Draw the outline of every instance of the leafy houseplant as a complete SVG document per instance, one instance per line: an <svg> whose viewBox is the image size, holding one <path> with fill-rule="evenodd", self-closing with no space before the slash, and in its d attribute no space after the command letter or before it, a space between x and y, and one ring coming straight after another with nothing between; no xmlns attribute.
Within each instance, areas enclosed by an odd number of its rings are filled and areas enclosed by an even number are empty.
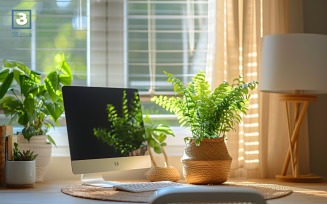
<svg viewBox="0 0 327 204"><path fill-rule="evenodd" d="M163 124L156 124L151 121L148 115L144 118L146 137L148 146L150 147L148 151L151 159L152 164L152 168L146 173L147 178L151 181L177 181L180 179L180 175L178 171L175 167L169 165L169 162L167 154L164 148L167 145L165 141L167 138L167 136L174 136L174 133L170 127ZM158 166L154 158L151 149L152 148L156 154L160 154L162 153L164 157L165 165L164 167L158 167Z"/></svg>
<svg viewBox="0 0 327 204"><path fill-rule="evenodd" d="M96 137L109 145L114 147L116 151L120 151L121 155L127 155L131 154L136 150L144 146L143 142L145 141L145 135L142 117L142 113L140 103L138 99L139 95L135 93L133 101L129 105L126 92L124 91L122 101L122 109L121 116L117 111L115 106L111 104L107 104L108 122L113 127L109 129L103 128L94 127L94 134Z"/></svg>
<svg viewBox="0 0 327 204"><path fill-rule="evenodd" d="M155 124L151 122L148 116L146 116L143 123L143 117L139 97L136 92L134 96L134 100L130 103L128 101L126 92L124 92L122 99L122 107L121 114L119 114L115 106L111 104L107 104L108 123L112 125L110 129L104 128L94 128L93 130L96 137L109 145L114 147L116 151L118 151L123 155L127 155L136 150L143 147L146 142L149 147L153 148L154 152L159 153L157 154L163 153L165 154L163 147L166 146L165 141L168 135L174 136L173 131L169 127L162 124Z"/></svg>
<svg viewBox="0 0 327 204"><path fill-rule="evenodd" d="M155 153L159 154L163 153L165 160L165 168L170 171L169 178L165 177L162 177L162 169L160 169L161 177L153 175L153 169L151 169L150 175L147 173L148 178L152 181L164 180L170 179L175 181L179 180L179 172L174 168L169 166L167 155L164 148L167 144L165 142L167 136L174 136L173 131L168 126L161 124L153 124L147 115L144 119L144 123L138 94L135 93L134 98L130 104L128 101L126 92L124 92L122 100L122 114L119 114L115 107L111 104L107 104L108 121L111 125L111 129L101 128L94 128L93 130L96 137L109 145L114 147L115 150L120 152L123 155L145 155L144 148L147 144L149 148L148 150L153 167L156 169L158 168L151 150L151 147Z"/></svg>
<svg viewBox="0 0 327 204"><path fill-rule="evenodd" d="M201 71L193 77L192 81L185 86L180 80L172 74L167 72L163 72L168 76L168 82L172 83L174 90L177 94L182 95L182 97L155 96L151 100L160 106L171 112L175 113L178 117L179 123L183 126L189 125L192 133L192 138L186 138L186 140L193 138L198 146L204 138L210 139L214 138L225 137L227 132L234 129L234 124L241 122L241 113L245 114L248 108L249 90L253 90L258 82L254 81L246 83L240 77L233 81L237 83L231 84L225 81L212 91L210 89L210 84L206 81L204 72Z"/></svg>
<svg viewBox="0 0 327 204"><path fill-rule="evenodd" d="M165 162L168 163L168 158L164 148L168 144L164 141L167 139L167 136L174 136L174 133L170 127L166 125L162 124L156 124L151 121L148 115L144 118L144 122L147 145L153 149L155 153L159 154L163 154L165 158ZM154 161L152 162L156 165ZM168 165L169 167L169 164L165 164Z"/></svg>
<svg viewBox="0 0 327 204"><path fill-rule="evenodd" d="M176 114L181 126L189 126L193 136L185 137L186 144L182 160L184 176L187 182L195 184L217 184L224 183L228 179L230 172L230 167L232 159L229 154L224 140L227 132L234 130L234 125L242 121L241 114L246 114L249 104L248 100L250 96L249 90L253 90L257 84L256 80L245 84L241 77L235 79L233 84L226 82L222 83L212 91L210 89L210 84L206 81L204 71L199 71L186 86L176 77L172 73L164 72L168 77L168 82L172 83L174 90L180 97L155 96L151 100L168 111Z"/></svg>
<svg viewBox="0 0 327 204"><path fill-rule="evenodd" d="M23 63L11 60L2 60L3 67L0 73L0 109L4 110L5 115L11 117L11 122L16 121L23 126L22 133L24 137L29 141L33 135L45 135L50 127L54 125L52 122L56 123L58 119L64 111L63 101L61 89L63 85L70 85L73 79L70 67L67 63L64 54L56 54L54 58L55 65L55 70L50 72L42 81L41 74L30 69ZM55 144L54 140L48 135L48 140L53 144Z"/></svg>
<svg viewBox="0 0 327 204"><path fill-rule="evenodd" d="M35 183L36 177L36 170L35 159L36 159L38 155L33 152L34 151L26 150L20 151L17 143L14 143L13 155L12 156L13 160L11 161L7 161L6 164L6 182L9 186L12 185L32 185Z"/></svg>
<svg viewBox="0 0 327 204"><path fill-rule="evenodd" d="M20 151L18 147L18 145L15 141L14 145L13 154L13 161L31 161L35 160L38 155L36 154L34 154L34 152L30 150L26 150Z"/></svg>
<svg viewBox="0 0 327 204"><path fill-rule="evenodd" d="M10 123L16 122L23 127L21 134L18 137L17 141L21 149L34 151L38 156L35 161L36 165L36 182L42 182L51 157L52 145L55 145L55 141L50 136L46 134L49 128L54 126L61 115L64 111L62 91L62 86L71 84L73 79L70 67L67 63L64 54L56 54L54 57L54 70L43 76L39 73L29 68L24 64L20 62L12 60L2 60L2 69L0 72L0 109L3 109L6 116L11 118Z"/></svg>

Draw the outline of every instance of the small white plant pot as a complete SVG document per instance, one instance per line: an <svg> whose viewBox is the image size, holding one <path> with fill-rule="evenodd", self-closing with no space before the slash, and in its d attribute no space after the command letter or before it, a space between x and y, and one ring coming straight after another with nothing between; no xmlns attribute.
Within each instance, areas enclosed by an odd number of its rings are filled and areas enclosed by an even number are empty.
<svg viewBox="0 0 327 204"><path fill-rule="evenodd" d="M35 160L36 164L36 182L41 182L44 180L44 176L45 174L51 159L52 148L51 144L47 143L47 137L46 135L42 135L32 136L32 138L28 142L22 135L18 135L17 141L19 148L21 151L25 150L29 150L35 152L33 153L38 155Z"/></svg>
<svg viewBox="0 0 327 204"><path fill-rule="evenodd" d="M6 161L6 184L10 186L30 185L34 185L35 184L36 176L36 169L35 160L33 161Z"/></svg>

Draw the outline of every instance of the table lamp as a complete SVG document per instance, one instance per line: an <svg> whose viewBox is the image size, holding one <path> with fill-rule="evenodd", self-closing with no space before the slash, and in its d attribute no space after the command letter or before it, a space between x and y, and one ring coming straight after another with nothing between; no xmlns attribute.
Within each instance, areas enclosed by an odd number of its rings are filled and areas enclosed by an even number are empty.
<svg viewBox="0 0 327 204"><path fill-rule="evenodd" d="M299 171L299 157L298 152L299 142L299 132L304 118L307 112L310 102L316 101L316 94L327 94L327 35L296 33L293 34L280 34L265 36L263 39L261 61L260 86L261 90L265 92L280 93L280 100L285 103L286 110L289 145L283 168L281 174L276 176L277 180L292 182L319 182L323 179L319 176L309 175L301 175ZM292 170L292 175L286 175L290 163ZM295 111L295 117L291 117L290 110L293 107Z"/></svg>

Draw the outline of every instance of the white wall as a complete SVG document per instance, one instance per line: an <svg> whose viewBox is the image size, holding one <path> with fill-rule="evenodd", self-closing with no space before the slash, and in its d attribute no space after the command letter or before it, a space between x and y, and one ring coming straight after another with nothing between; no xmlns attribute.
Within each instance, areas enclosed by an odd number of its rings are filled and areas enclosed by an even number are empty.
<svg viewBox="0 0 327 204"><path fill-rule="evenodd" d="M327 118L326 120L327 112L327 94L318 96L318 101L312 104L309 109L308 119L309 125L309 131L310 153L310 160L311 172L324 177L327 178L327 158L326 160L327 153ZM304 22L304 33L310 33L323 34L327 35L327 0L303 0ZM327 52L326 55L327 58ZM326 78L327 81L327 75Z"/></svg>

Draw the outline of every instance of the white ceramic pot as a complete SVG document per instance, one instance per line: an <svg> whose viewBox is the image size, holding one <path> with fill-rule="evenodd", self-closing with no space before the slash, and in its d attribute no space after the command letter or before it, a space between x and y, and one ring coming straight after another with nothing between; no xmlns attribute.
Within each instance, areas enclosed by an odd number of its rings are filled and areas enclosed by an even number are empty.
<svg viewBox="0 0 327 204"><path fill-rule="evenodd" d="M33 136L32 137L29 142L21 135L18 135L17 141L18 145L18 147L21 151L25 150L29 150L34 152L34 154L38 154L38 155L35 160L36 164L36 182L42 182L51 158L52 149L52 145L48 143L47 142L47 136L43 135Z"/></svg>
<svg viewBox="0 0 327 204"><path fill-rule="evenodd" d="M36 179L36 165L35 160L31 161L6 161L6 184L9 185L32 185L35 183Z"/></svg>

